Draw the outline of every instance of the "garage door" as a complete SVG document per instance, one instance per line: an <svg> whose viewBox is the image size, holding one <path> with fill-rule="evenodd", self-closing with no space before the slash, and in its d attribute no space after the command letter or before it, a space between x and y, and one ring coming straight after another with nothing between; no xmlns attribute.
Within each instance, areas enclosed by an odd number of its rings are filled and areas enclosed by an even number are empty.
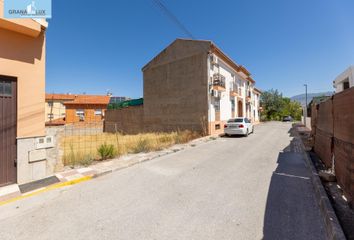
<svg viewBox="0 0 354 240"><path fill-rule="evenodd" d="M16 183L17 173L16 167L17 149L16 145L17 113L17 83L16 78L8 77L0 75L0 186L9 185L7 184Z"/></svg>

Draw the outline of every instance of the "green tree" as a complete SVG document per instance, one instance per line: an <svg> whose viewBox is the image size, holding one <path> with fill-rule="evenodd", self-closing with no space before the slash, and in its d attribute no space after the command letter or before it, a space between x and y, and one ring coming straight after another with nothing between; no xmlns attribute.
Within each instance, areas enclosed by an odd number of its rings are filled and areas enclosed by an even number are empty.
<svg viewBox="0 0 354 240"><path fill-rule="evenodd" d="M260 101L261 105L263 109L261 116L261 120L281 120L285 116L292 116L296 120L300 120L301 118L302 109L300 103L291 100L290 98L284 97L282 95L278 90L271 89L262 93Z"/></svg>
<svg viewBox="0 0 354 240"><path fill-rule="evenodd" d="M280 120L280 112L283 107L283 103L284 105L282 94L277 90L272 89L262 93L260 100L261 105L263 109L262 114L262 120Z"/></svg>

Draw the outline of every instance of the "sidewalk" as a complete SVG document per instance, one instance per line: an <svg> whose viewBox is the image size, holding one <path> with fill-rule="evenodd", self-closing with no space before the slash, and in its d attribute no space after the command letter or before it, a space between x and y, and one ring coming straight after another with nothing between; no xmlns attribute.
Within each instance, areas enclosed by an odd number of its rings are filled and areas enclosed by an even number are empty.
<svg viewBox="0 0 354 240"><path fill-rule="evenodd" d="M87 167L77 167L70 170L68 166L66 170L57 173L53 176L48 178L22 185L15 184L3 187L0 187L0 206L8 203L46 191L54 188L71 185L107 174L147 161L169 154L184 150L184 149L196 146L216 139L214 136L208 136L199 138L185 144L174 145L169 148L160 151L134 154L128 154L115 159L94 162L93 164Z"/></svg>
<svg viewBox="0 0 354 240"><path fill-rule="evenodd" d="M311 172L307 166L306 162L304 149L296 127L294 127L289 130L288 134L292 137L291 142L283 150L279 152L277 160L277 166L272 175L269 187L264 220L264 240L281 239L326 239L326 226L324 221L312 186L311 177Z"/></svg>
<svg viewBox="0 0 354 240"><path fill-rule="evenodd" d="M301 158L303 158L306 168L309 173L309 179L311 183L312 187L312 191L314 192L315 200L320 210L321 216L325 224L325 229L328 239L344 240L346 239L345 235L334 210L320 179L316 169L309 155L308 151L310 151L312 147L312 143L310 137L311 130L303 125L301 124L294 124L293 128L290 132L294 137L294 143L300 146L302 154Z"/></svg>

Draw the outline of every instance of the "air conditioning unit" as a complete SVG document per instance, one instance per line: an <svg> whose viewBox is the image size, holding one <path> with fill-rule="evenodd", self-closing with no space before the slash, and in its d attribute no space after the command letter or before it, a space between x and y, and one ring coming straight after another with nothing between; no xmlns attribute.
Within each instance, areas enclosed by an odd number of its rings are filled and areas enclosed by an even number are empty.
<svg viewBox="0 0 354 240"><path fill-rule="evenodd" d="M211 55L210 58L211 63L212 65L216 65L217 63L217 57L215 55Z"/></svg>

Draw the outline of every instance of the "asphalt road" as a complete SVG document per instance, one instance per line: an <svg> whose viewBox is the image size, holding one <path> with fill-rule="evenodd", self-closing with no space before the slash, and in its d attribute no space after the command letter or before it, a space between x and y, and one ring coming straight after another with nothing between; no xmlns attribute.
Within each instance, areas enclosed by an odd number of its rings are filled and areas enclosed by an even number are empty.
<svg viewBox="0 0 354 240"><path fill-rule="evenodd" d="M213 239L217 240L228 239L325 239L324 227L314 195L308 172L301 154L289 135L290 123L274 123L255 126L255 133L246 138L222 138L113 173L87 182L26 199L0 207L0 239L59 239L140 239Z"/></svg>

